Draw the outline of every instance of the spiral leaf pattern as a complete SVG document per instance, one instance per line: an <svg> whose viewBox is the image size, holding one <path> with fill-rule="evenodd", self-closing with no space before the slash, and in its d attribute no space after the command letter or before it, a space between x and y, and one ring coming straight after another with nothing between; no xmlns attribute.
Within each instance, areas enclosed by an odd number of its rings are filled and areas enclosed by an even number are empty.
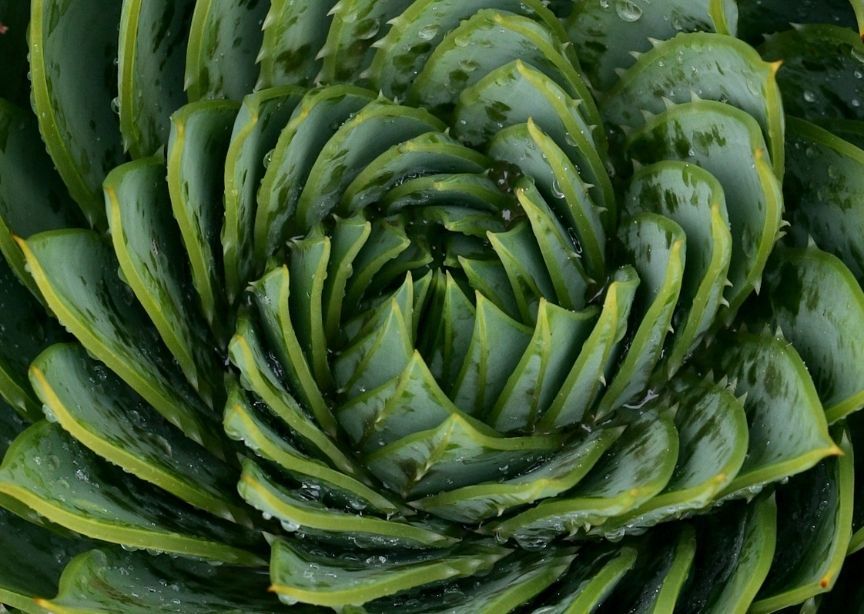
<svg viewBox="0 0 864 614"><path fill-rule="evenodd" d="M830 612L864 600L854 579L864 541L864 490L855 480L864 439L864 342L864 6L860 0L817 2L705 0L128 0L108 4L76 0L0 1L0 396L0 545L0 603L25 612L463 612L772 612L786 608Z"/></svg>

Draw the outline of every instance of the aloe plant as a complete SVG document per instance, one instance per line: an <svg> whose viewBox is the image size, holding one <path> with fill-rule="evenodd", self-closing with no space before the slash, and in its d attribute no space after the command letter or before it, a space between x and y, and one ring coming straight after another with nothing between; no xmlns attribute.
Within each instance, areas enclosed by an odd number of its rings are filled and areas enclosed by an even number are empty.
<svg viewBox="0 0 864 614"><path fill-rule="evenodd" d="M507 612L834 612L863 605L857 579L864 543L864 467L864 289L864 5L860 0L792 3L779 0L419 0L0 0L0 455L0 603L23 612Z"/></svg>

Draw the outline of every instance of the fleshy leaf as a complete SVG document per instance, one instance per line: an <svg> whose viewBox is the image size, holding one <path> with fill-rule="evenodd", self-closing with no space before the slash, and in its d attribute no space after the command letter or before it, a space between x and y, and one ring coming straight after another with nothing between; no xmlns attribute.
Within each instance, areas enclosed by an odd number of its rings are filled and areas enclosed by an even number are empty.
<svg viewBox="0 0 864 614"><path fill-rule="evenodd" d="M814 595L831 589L844 562L851 533L853 486L853 461L849 438L844 428L833 430L843 455L824 460L811 471L795 477L777 491L778 524L777 529L777 548L771 570L750 610L755 613L771 612L783 607L797 604Z"/></svg>
<svg viewBox="0 0 864 614"><path fill-rule="evenodd" d="M72 530L94 538L135 548L144 548L243 565L258 565L262 561L254 552L262 548L262 539L258 533L199 511L167 495L164 491L135 478L96 456L63 432L59 426L44 421L35 424L19 436L10 447L0 467L0 491L21 501L50 520Z"/></svg>
<svg viewBox="0 0 864 614"><path fill-rule="evenodd" d="M31 271L46 301L63 325L76 336L85 348L115 372L167 419L195 441L206 445L219 454L224 444L214 415L182 375L141 307L136 304L133 294L117 275L117 264L109 248L95 232L83 230L63 230L42 233L20 243ZM77 275L69 275L70 270L76 271Z"/></svg>
<svg viewBox="0 0 864 614"><path fill-rule="evenodd" d="M256 89L285 85L309 85L317 81L322 64L321 59L327 51L324 45L331 23L330 16L337 0L271 0L263 25L263 40L256 60L260 65L260 74Z"/></svg>
<svg viewBox="0 0 864 614"><path fill-rule="evenodd" d="M204 614L211 612L265 614L277 611L278 603L275 598L267 593L267 576L256 569L222 566L180 558L156 557L141 553L103 548L84 553L75 558L62 573L58 595L51 600L40 600L40 605L52 612L71 614L75 612L146 614L154 612L172 612L188 614Z"/></svg>
<svg viewBox="0 0 864 614"><path fill-rule="evenodd" d="M91 225L104 228L105 219L101 188L102 181L109 170L124 160L118 118L110 105L117 93L117 70L113 63L117 55L117 28L120 21L121 3L113 2L106 6L89 3L67 3L60 0L32 0L28 41L32 100L40 131L48 152L71 195L81 208Z"/></svg>
<svg viewBox="0 0 864 614"><path fill-rule="evenodd" d="M262 43L262 25L270 3L256 0L196 0L186 52L185 79L184 86L190 102L206 99L225 98L238 101L254 88L258 74L256 58Z"/></svg>
<svg viewBox="0 0 864 614"><path fill-rule="evenodd" d="M243 463L243 469L238 487L241 496L251 505L266 515L278 519L286 531L295 532L338 546L355 548L386 549L413 548L423 550L427 548L446 548L459 543L459 539L436 531L431 526L402 520L390 520L362 514L355 509L343 510L329 506L328 502L319 500L320 492L301 482L293 488L288 488L253 461L246 459Z"/></svg>
<svg viewBox="0 0 864 614"><path fill-rule="evenodd" d="M373 600L437 581L479 574L489 570L510 552L506 549L484 543L475 543L461 550L447 551L433 555L426 553L414 555L395 553L365 559L361 556L340 558L303 550L299 544L280 539L272 544L271 575L273 582L272 589L283 602L292 605L299 602L332 607L357 606ZM306 574L311 565L316 565L320 573Z"/></svg>
<svg viewBox="0 0 864 614"><path fill-rule="evenodd" d="M233 493L236 472L204 449L185 437L115 375L88 356L79 345L56 344L35 358L29 373L35 390L46 407L46 412L77 440L95 453L145 481L149 482L189 503L226 519L243 522L249 515Z"/></svg>
<svg viewBox="0 0 864 614"><path fill-rule="evenodd" d="M135 158L151 156L167 143L170 129L169 115L185 103L184 82L185 53L189 35L188 26L196 4L194 0L132 0L123 4L120 20L118 71L119 93L115 101L120 120L120 131L123 137L124 148Z"/></svg>

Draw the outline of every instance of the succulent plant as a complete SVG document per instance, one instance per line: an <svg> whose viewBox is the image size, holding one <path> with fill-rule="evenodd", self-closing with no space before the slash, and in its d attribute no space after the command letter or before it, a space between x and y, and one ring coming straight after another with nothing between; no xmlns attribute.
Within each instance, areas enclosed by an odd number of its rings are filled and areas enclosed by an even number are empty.
<svg viewBox="0 0 864 614"><path fill-rule="evenodd" d="M845 611L864 604L858 579L864 542L864 488L855 480L864 452L864 298L864 3L860 0L573 0L0 0L0 500L0 603L24 612L86 613L323 611L496 613Z"/></svg>

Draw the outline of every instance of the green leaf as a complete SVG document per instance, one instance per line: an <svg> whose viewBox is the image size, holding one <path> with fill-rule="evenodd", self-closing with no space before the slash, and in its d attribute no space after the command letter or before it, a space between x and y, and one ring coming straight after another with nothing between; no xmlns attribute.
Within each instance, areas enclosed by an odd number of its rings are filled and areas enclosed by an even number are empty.
<svg viewBox="0 0 864 614"><path fill-rule="evenodd" d="M402 220L397 217L391 218L379 218L373 221L370 236L359 251L353 263L353 274L348 278L345 299L345 304L354 305L359 303L367 291L374 277L388 263L394 260L411 247L412 242L405 232L405 226Z"/></svg>
<svg viewBox="0 0 864 614"><path fill-rule="evenodd" d="M326 415L316 416L317 426L284 386L268 358L259 336L248 315L242 313L238 316L237 330L229 345L230 359L240 372L242 386L262 399L273 414L277 416L318 455L327 460L333 467L353 475L358 473L354 463L327 434L334 431L332 416Z"/></svg>
<svg viewBox="0 0 864 614"><path fill-rule="evenodd" d="M590 333L598 314L596 309L590 308L581 312L570 311L541 299L534 331L528 346L517 364L503 375L507 376L507 381L485 420L498 431L505 432L530 430L548 409Z"/></svg>
<svg viewBox="0 0 864 614"><path fill-rule="evenodd" d="M253 255L254 239L254 222L256 214L256 196L268 163L268 156L275 146L281 132L297 105L303 92L299 87L287 86L257 92L244 97L235 121L225 161L224 186L225 217L221 233L221 243L225 274L225 288L229 305L233 303L247 281L260 272L256 268Z"/></svg>
<svg viewBox="0 0 864 614"><path fill-rule="evenodd" d="M71 344L58 344L50 347L37 357L30 368L30 377L36 392L46 408L46 413L78 441L95 453L141 479L169 492L184 501L226 519L244 523L248 514L237 497L233 495L236 471L184 436L113 373L86 355L82 347Z"/></svg>
<svg viewBox="0 0 864 614"><path fill-rule="evenodd" d="M634 611L658 614L675 611L683 587L691 569L697 544L692 525L680 524L673 528L661 529L653 532L639 544L639 553L635 565L615 588L611 595L601 605L597 612L611 614L622 612Z"/></svg>
<svg viewBox="0 0 864 614"><path fill-rule="evenodd" d="M632 419L624 433L573 489L510 518L490 524L488 531L502 538L515 538L522 547L533 548L544 546L552 539L561 535L575 535L636 508L662 491L672 477L678 455L678 435L671 418L662 412L648 412Z"/></svg>
<svg viewBox="0 0 864 614"><path fill-rule="evenodd" d="M861 250L860 239L864 230L864 151L820 128L807 122L788 117L788 147L789 167L785 187L791 239L800 247L806 246L811 237L820 247L839 257L860 281L864 280L864 255Z"/></svg>
<svg viewBox="0 0 864 614"><path fill-rule="evenodd" d="M384 446L375 448L364 458L370 471L392 490L400 493L405 497L419 497L515 474L533 465L555 451L560 446L561 438L551 435L528 437L504 437L484 424L461 413L453 406L448 416L427 430L418 431L418 425L411 424L397 433L403 437L388 436ZM410 412L421 410L423 402L410 402L409 398L394 396L397 402L401 400L401 407L391 403L385 409L391 422L396 411L403 421L410 416Z"/></svg>
<svg viewBox="0 0 864 614"><path fill-rule="evenodd" d="M209 612L264 614L278 611L278 602L268 592L267 576L255 569L213 565L181 558L158 557L115 549L103 548L82 553L71 562L61 575L59 592L55 598L40 602L45 608L58 614L74 614L80 612L89 612L95 614L147 614L153 612L181 612L191 614L205 614Z"/></svg>
<svg viewBox="0 0 864 614"><path fill-rule="evenodd" d="M391 28L378 47L370 69L371 80L387 97L402 97L423 68L433 50L437 48L446 35L463 21L483 9L491 8L539 19L560 43L565 43L567 37L559 21L544 5L540 0L421 0L415 2L395 19Z"/></svg>
<svg viewBox="0 0 864 614"><path fill-rule="evenodd" d="M829 435L824 413L813 383L802 360L789 343L782 339L768 336L739 333L718 344L714 350L703 358L701 363L717 369L733 382L735 394L742 395L749 428L749 443L747 455L739 473L723 492L723 496L748 496L757 492L766 484L810 469L825 457L839 454L840 450L834 443Z"/></svg>
<svg viewBox="0 0 864 614"><path fill-rule="evenodd" d="M305 350L307 362L311 367L318 386L326 390L332 388L332 377L328 363L328 348L324 327L322 295L329 261L331 243L329 237L325 236L320 228L315 228L305 237L290 243L288 256L291 285L289 300L292 321L300 344Z"/></svg>
<svg viewBox="0 0 864 614"><path fill-rule="evenodd" d="M784 249L775 252L775 261L766 277L766 286L772 309L772 320L796 348L807 366L823 404L829 424L864 407L864 347L856 341L864 336L864 292L844 264L833 256L814 248L803 250Z"/></svg>
<svg viewBox="0 0 864 614"><path fill-rule="evenodd" d="M733 480L744 462L748 446L748 425L744 407L731 393L718 385L685 374L669 383L673 391L672 398L680 406L674 418L679 438L678 462L671 479L663 491L636 509L599 526L596 531L611 539L623 532L632 532L663 521L677 518L692 510L703 509Z"/></svg>
<svg viewBox="0 0 864 614"><path fill-rule="evenodd" d="M454 381L463 363L474 330L475 308L471 301L448 270L441 278L444 282L433 288L432 302L424 318L424 338L420 340L420 345L424 350L425 357L434 376L449 391L449 383Z"/></svg>
<svg viewBox="0 0 864 614"><path fill-rule="evenodd" d="M538 69L518 59L492 71L462 92L454 112L453 129L456 136L471 146L486 145L502 128L531 120L563 150L587 181L597 187L591 190L598 205L614 211L616 206L613 189L605 167L606 135L592 127L599 123L593 108L585 109L585 100L573 98L555 81Z"/></svg>
<svg viewBox="0 0 864 614"><path fill-rule="evenodd" d="M309 171L305 184L297 202L297 208L292 221L292 229L303 234L332 212L342 197L346 188L368 164L392 146L427 132L444 130L445 125L424 110L403 106L380 99L370 103L340 126L317 154L317 159Z"/></svg>
<svg viewBox="0 0 864 614"><path fill-rule="evenodd" d="M605 387L607 373L614 359L617 348L625 336L629 316L639 282L639 277L631 266L616 271L607 289L601 312L590 335L586 340L553 402L540 421L538 427L543 430L552 430L580 422L592 406L602 383Z"/></svg>
<svg viewBox="0 0 864 614"><path fill-rule="evenodd" d="M652 49L651 39L664 40L671 38L678 32L699 31L712 31L735 35L738 9L733 0L666 0L657 4L646 0L628 0L624 2L605 2L601 0L589 0L575 4L565 23L568 33L588 77L596 88L606 90L618 80L618 71L632 65L641 53Z"/></svg>
<svg viewBox="0 0 864 614"><path fill-rule="evenodd" d="M78 203L91 225L102 228L105 224L101 185L106 173L124 159L118 118L110 104L117 92L117 70L113 63L117 55L117 27L120 21L121 3L113 2L106 6L89 3L69 4L60 0L32 0L28 40L32 103L46 148L74 200Z"/></svg>
<svg viewBox="0 0 864 614"><path fill-rule="evenodd" d="M257 0L197 0L192 18L186 56L184 88L187 92L189 101L224 98L238 101L254 88L258 74L256 58L262 43L262 24L270 3Z"/></svg>
<svg viewBox="0 0 864 614"><path fill-rule="evenodd" d="M769 37L760 50L765 58L772 61L783 61L776 76L783 95L783 105L787 114L813 120L832 117L843 117L853 119L864 119L864 112L859 75L864 67L864 46L858 30L836 25L827 25L824 15L820 15L820 25L803 25Z"/></svg>
<svg viewBox="0 0 864 614"><path fill-rule="evenodd" d="M474 258L460 255L457 260L471 287L488 299L497 309L510 318L521 318L520 313L515 296L510 285L506 270L499 259L495 258L486 259ZM530 328L525 328L530 332Z"/></svg>
<svg viewBox="0 0 864 614"><path fill-rule="evenodd" d="M329 429L336 425L304 353L292 320L290 298L291 291L289 267L283 266L272 271L249 286L256 304L260 323L267 340L267 345L276 356L292 393L296 395L304 406L314 414L321 424L327 424Z"/></svg>
<svg viewBox="0 0 864 614"><path fill-rule="evenodd" d="M300 101L287 124L282 130L272 153L259 190L254 233L254 249L256 266L262 268L267 259L287 237L287 226L295 214L298 199L321 150L343 123L374 99L374 94L370 91L347 85L338 85L309 91Z"/></svg>
<svg viewBox="0 0 864 614"><path fill-rule="evenodd" d="M350 605L360 605L379 598L438 581L475 575L488 571L511 551L482 542L470 544L461 549L433 554L425 553L416 555L393 553L368 558L356 557L338 558L301 549L300 544L278 539L272 543L271 576L273 583L271 588L283 602L292 605L299 602L339 608ZM316 565L320 573L307 574L311 565Z"/></svg>
<svg viewBox="0 0 864 614"><path fill-rule="evenodd" d="M30 274L26 271L24 257L13 237L27 238L42 231L84 225L83 217L53 167L51 159L46 153L40 138L36 121L32 115L0 99L0 175L3 179L0 183L0 252L21 282L39 297L38 291ZM4 12L4 22L10 29L16 26L8 22L9 15ZM13 2L13 6L27 8L25 3ZM0 49L10 33L0 38ZM0 89L6 84L0 76Z"/></svg>
<svg viewBox="0 0 864 614"><path fill-rule="evenodd" d="M847 432L841 428L833 431L842 451L842 455L824 460L811 471L796 477L777 491L778 522L777 533L777 548L771 570L750 611L756 613L769 612L799 603L817 594L831 589L844 562L851 533L853 489L853 467L852 450Z"/></svg>
<svg viewBox="0 0 864 614"><path fill-rule="evenodd" d="M162 340L178 363L190 384L211 404L215 390L221 383L212 379L217 369L211 348L210 331L192 299L193 291L191 280L184 270L176 265L184 256L180 235L171 211L168 191L165 181L165 165L160 158L145 158L121 165L109 173L103 185L110 233L115 253L124 279L156 328Z"/></svg>
<svg viewBox="0 0 864 614"><path fill-rule="evenodd" d="M782 204L780 185L766 158L766 146L757 122L744 112L729 105L712 101L699 101L675 106L649 121L644 127L629 137L628 148L635 159L647 163L669 158L690 162L712 173L719 181L725 192L732 237L732 255L728 277L732 284L726 297L730 305L723 316L728 323L752 290L760 287L761 275L780 228Z"/></svg>
<svg viewBox="0 0 864 614"><path fill-rule="evenodd" d="M777 66L763 61L752 47L732 36L701 32L683 34L656 45L653 49L641 55L635 65L628 70L607 94L603 108L604 116L610 123L635 129L645 124L645 112L659 114L667 108L668 103L689 103L694 94L700 99L721 101L741 109L758 122L764 135L776 175L782 179L784 166L784 120L780 91L774 78Z"/></svg>
<svg viewBox="0 0 864 614"><path fill-rule="evenodd" d="M636 294L635 303L638 307L631 315L631 319L640 323L629 340L629 346L613 380L600 402L596 411L597 419L601 419L645 390L649 379L661 355L666 336L671 327L672 316L680 294L684 273L686 250L686 236L680 226L671 219L652 213L639 213L619 228L619 239L629 260L634 263L641 282Z"/></svg>
<svg viewBox="0 0 864 614"><path fill-rule="evenodd" d="M494 569L486 575L475 578L471 577L450 582L436 588L402 594L368 603L363 608L368 614L399 611L408 614L427 612L431 602L441 612L445 611L449 614L494 614L517 611L527 606L536 595L540 594L566 572L575 555L573 549L559 548L543 553L514 553L495 565Z"/></svg>
<svg viewBox="0 0 864 614"><path fill-rule="evenodd" d="M223 302L220 233L224 212L222 205L223 187L223 168L231 134L231 127L237 114L238 104L228 101L218 100L194 103L184 106L171 116L171 130L167 151L167 178L173 214L179 225L181 236L191 265L192 281L200 301L201 308L207 321L217 334L221 336Z"/></svg>
<svg viewBox="0 0 864 614"><path fill-rule="evenodd" d="M464 353L465 357L458 375L454 381L451 397L456 405L470 415L483 415L499 397L509 375L514 370L531 338L531 329L512 319L477 290L475 301L475 318L470 342Z"/></svg>
<svg viewBox="0 0 864 614"><path fill-rule="evenodd" d="M55 594L64 566L79 552L93 545L89 540L66 538L54 532L31 524L0 508L0 546L6 554L0 561L0 602L26 612L44 612L41 601L45 598Z"/></svg>
<svg viewBox="0 0 864 614"><path fill-rule="evenodd" d="M399 375L411 360L414 349L412 330L412 314L405 312L395 297L381 305L381 319L379 327L373 327L359 335L357 340L339 353L334 359L333 372L338 390L353 400L361 398L368 391L373 391ZM342 407L339 411L339 420L343 427L347 429L352 439L359 440L359 435L343 421L343 417L349 416ZM348 417L351 422L360 415Z"/></svg>
<svg viewBox="0 0 864 614"><path fill-rule="evenodd" d="M386 215L393 214L403 211L408 214L420 208L448 205L479 211L485 211L499 215L512 203L512 199L501 192L492 180L483 175L467 173L448 173L444 174L434 174L406 180L399 185L392 188L383 195L377 204Z"/></svg>
<svg viewBox="0 0 864 614"><path fill-rule="evenodd" d="M67 337L61 326L47 313L28 290L21 284L5 262L0 259L0 340L0 395L23 417L32 422L43 417L41 407L33 393L27 377L27 370L31 361L47 346Z"/></svg>
<svg viewBox="0 0 864 614"><path fill-rule="evenodd" d="M0 491L21 501L53 522L90 537L135 548L142 548L243 565L257 565L262 561L254 552L262 547L260 534L192 508L150 484L130 477L121 470L101 459L66 435L59 426L43 421L32 426L13 442L0 467Z"/></svg>
<svg viewBox="0 0 864 614"><path fill-rule="evenodd" d="M636 562L637 552L633 547L624 546L620 548L588 548L580 550L575 560L559 583L553 587L554 592L539 610L546 614L578 614L595 611L605 600Z"/></svg>
<svg viewBox="0 0 864 614"><path fill-rule="evenodd" d="M574 441L554 454L549 460L513 478L485 483L473 484L422 498L411 503L416 507L445 519L465 523L476 523L502 514L512 508L557 496L578 484L622 433L622 427L600 429Z"/></svg>
<svg viewBox="0 0 864 614"><path fill-rule="evenodd" d="M605 275L605 235L602 220L611 225L616 216L616 209L613 198L611 207L598 186L604 185L604 181L590 175L588 170L574 167L562 149L529 118L528 124L518 124L499 131L490 143L488 149L490 157L517 165L523 174L533 179L539 191L572 237L584 261L587 272L596 279L602 279ZM584 181L580 175L580 169L588 175ZM596 203L603 203L607 208L605 212ZM589 179L598 185L592 186L585 182Z"/></svg>
<svg viewBox="0 0 864 614"><path fill-rule="evenodd" d="M297 85L306 86L318 82L322 56L328 52L324 45L331 23L330 18L337 0L271 0L263 25L263 40L256 60L260 65L260 73L256 89L285 85Z"/></svg>
<svg viewBox="0 0 864 614"><path fill-rule="evenodd" d="M745 614L768 573L775 550L777 513L774 497L762 496L751 503L739 502L729 503L711 514L705 515L697 533L698 545L692 573L692 578L677 605L683 614Z"/></svg>
<svg viewBox="0 0 864 614"><path fill-rule="evenodd" d="M579 247L555 215L532 181L528 179L523 179L518 182L515 192L518 200L530 223L554 287L558 304L565 308L573 310L585 307L590 280L581 263L581 255L576 251Z"/></svg>
<svg viewBox="0 0 864 614"><path fill-rule="evenodd" d="M227 434L233 439L243 442L259 456L277 465L299 482L310 484L325 493L328 498L342 502L347 506L359 510L367 510L384 515L398 511L398 506L359 480L329 467L324 463L301 452L291 443L292 437L261 409L249 401L237 386L230 386L225 412L224 425Z"/></svg>
<svg viewBox="0 0 864 614"><path fill-rule="evenodd" d="M370 162L345 189L338 210L343 213L351 213L356 212L380 200L382 196L393 188L418 175L470 173L479 174L492 164L484 155L461 145L447 135L436 132L427 132L409 140L394 145Z"/></svg>
<svg viewBox="0 0 864 614"><path fill-rule="evenodd" d="M676 329L667 345L666 372L670 377L678 370L708 331L722 302L731 255L732 241L722 186L711 174L694 165L672 161L665 161L642 168L635 173L627 192L625 209L631 212L649 211L663 215L679 224L686 234L686 263L678 305L672 319L672 326Z"/></svg>
<svg viewBox="0 0 864 614"><path fill-rule="evenodd" d="M132 293L116 274L117 264L111 251L95 232L80 230L64 230L42 233L20 243L34 278L49 306L61 322L82 344L85 348L118 375L170 422L195 441L204 444L219 454L223 446L223 439L212 413L180 372L142 308L138 306ZM73 269L77 275L68 275Z"/></svg>
<svg viewBox="0 0 864 614"><path fill-rule="evenodd" d="M413 0L342 0L332 10L332 20L324 47L326 54L323 58L321 80L326 83L343 82L356 82L366 79L368 69L374 56L376 43L382 32L389 28L390 20L398 17L412 4Z"/></svg>
<svg viewBox="0 0 864 614"><path fill-rule="evenodd" d="M490 232L487 236L492 248L500 259L505 271L517 303L522 321L532 324L536 322L538 309L542 299L555 300L554 288L540 250L535 238L530 224L520 220L509 231L494 233Z"/></svg>
<svg viewBox="0 0 864 614"><path fill-rule="evenodd" d="M561 50L561 41L553 31L531 18L501 10L484 9L475 12L445 36L432 52L407 94L408 100L431 110L436 114L449 112L458 100L462 91L496 68L518 59L534 65L565 89L572 97L583 100L588 109L596 111L588 89L578 72Z"/></svg>
<svg viewBox="0 0 864 614"><path fill-rule="evenodd" d="M169 0L146 1L142 0L131 0L123 3L120 19L118 70L119 93L116 102L124 148L135 158L153 155L168 142L170 127L169 115L185 103L184 82L185 53L189 36L188 26L196 3L192 0L176 2Z"/></svg>
<svg viewBox="0 0 864 614"><path fill-rule="evenodd" d="M242 497L251 505L263 513L279 520L287 532L296 532L339 547L383 549L409 548L423 550L429 548L446 548L459 543L460 539L436 531L431 526L399 520L389 520L361 514L356 510L344 511L328 505L327 501L320 500L320 491L316 491L313 485L301 483L289 488L252 461L247 459L243 463L243 468L238 489Z"/></svg>

